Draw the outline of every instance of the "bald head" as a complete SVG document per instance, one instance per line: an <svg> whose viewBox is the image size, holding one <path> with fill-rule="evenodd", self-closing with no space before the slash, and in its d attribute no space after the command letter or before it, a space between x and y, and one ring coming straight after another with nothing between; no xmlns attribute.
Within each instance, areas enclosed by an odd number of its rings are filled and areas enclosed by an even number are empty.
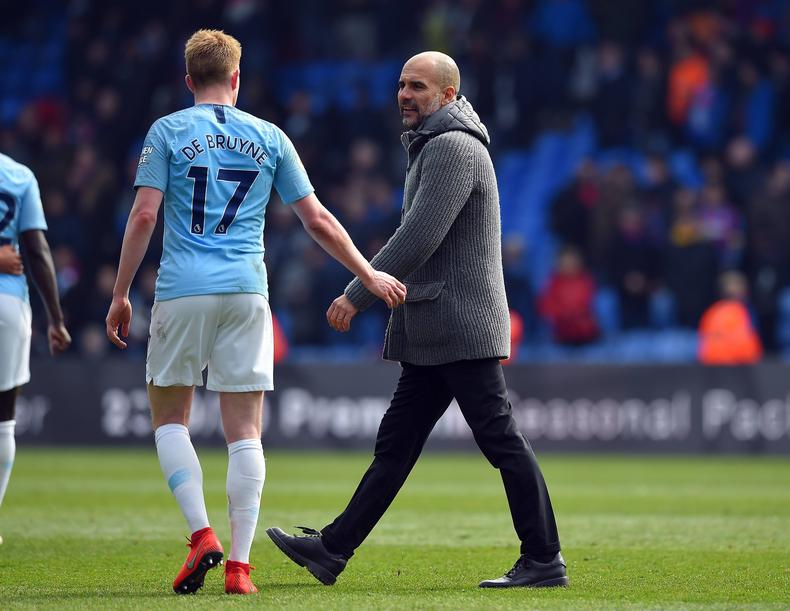
<svg viewBox="0 0 790 611"><path fill-rule="evenodd" d="M408 129L415 129L430 115L443 106L455 101L460 85L460 76L458 68L453 59L446 54L431 51L418 54L409 59L403 66L398 86L398 101L403 125Z"/></svg>
<svg viewBox="0 0 790 611"><path fill-rule="evenodd" d="M449 56L443 53L435 51L427 51L415 55L408 60L403 68L410 67L425 70L433 76L437 85L442 89L452 86L457 94L460 89L460 72L454 60Z"/></svg>

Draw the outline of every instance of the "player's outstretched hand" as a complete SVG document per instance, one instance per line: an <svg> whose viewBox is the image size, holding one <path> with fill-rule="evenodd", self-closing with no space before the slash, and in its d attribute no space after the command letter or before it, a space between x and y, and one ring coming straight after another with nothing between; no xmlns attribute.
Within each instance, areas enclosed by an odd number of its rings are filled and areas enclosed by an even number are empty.
<svg viewBox="0 0 790 611"><path fill-rule="evenodd" d="M109 310L106 320L106 333L109 340L119 348L124 349L127 347L127 343L120 339L119 332L123 337L127 337L129 333L129 327L132 316L132 307L127 297L114 297Z"/></svg>
<svg viewBox="0 0 790 611"><path fill-rule="evenodd" d="M24 271L22 259L20 255L13 246L7 244L0 247L0 273L15 275L22 275Z"/></svg>
<svg viewBox="0 0 790 611"><path fill-rule="evenodd" d="M52 356L55 356L65 351L71 343L71 337L63 323L58 323L56 324L50 324L48 328L48 337L49 349Z"/></svg>
<svg viewBox="0 0 790 611"><path fill-rule="evenodd" d="M406 296L406 289L405 285L391 275L381 271L374 271L373 279L368 283L364 285L368 290L385 302L390 309L393 309L404 303Z"/></svg>
<svg viewBox="0 0 790 611"><path fill-rule="evenodd" d="M345 332L349 331L352 318L357 314L358 310L344 294L334 300L327 312L327 319L330 326L335 330L339 332Z"/></svg>

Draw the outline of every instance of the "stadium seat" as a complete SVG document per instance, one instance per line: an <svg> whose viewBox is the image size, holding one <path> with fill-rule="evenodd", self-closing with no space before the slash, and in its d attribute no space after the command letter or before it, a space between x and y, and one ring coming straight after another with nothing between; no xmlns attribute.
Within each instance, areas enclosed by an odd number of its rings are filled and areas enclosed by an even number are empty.
<svg viewBox="0 0 790 611"><path fill-rule="evenodd" d="M620 323L619 300L616 290L610 287L603 286L598 289L594 299L594 309L603 337L615 335L620 331Z"/></svg>
<svg viewBox="0 0 790 611"><path fill-rule="evenodd" d="M676 327L667 329L654 333L654 338L649 355L650 361L669 363L695 362L697 358L698 344L698 335L694 329Z"/></svg>
<svg viewBox="0 0 790 611"><path fill-rule="evenodd" d="M0 101L0 122L4 124L9 124L14 122L18 116L22 108L22 100L20 97L12 96L8 96L1 100Z"/></svg>
<svg viewBox="0 0 790 611"><path fill-rule="evenodd" d="M50 18L41 22L39 26L42 32L46 32L46 36L41 36L31 33L31 38L22 42L9 38L0 39L0 57L4 59L0 77L0 89L3 93L0 103L0 124L8 125L15 123L21 111L29 102L40 96L60 92L63 88L64 75L61 63L65 47L66 20L65 15L54 10Z"/></svg>
<svg viewBox="0 0 790 611"><path fill-rule="evenodd" d="M649 316L651 326L660 329L664 329L673 326L676 322L676 301L674 296L668 289L660 289L652 294L649 306Z"/></svg>
<svg viewBox="0 0 790 611"><path fill-rule="evenodd" d="M506 233L511 231L514 226L516 218L522 208L522 199L521 179L527 171L531 158L531 153L524 151L516 151L500 155L496 165L502 222L502 227Z"/></svg>
<svg viewBox="0 0 790 611"><path fill-rule="evenodd" d="M669 163L673 177L679 182L685 186L695 188L701 187L703 183L703 178L695 158L695 154L689 150L680 150L672 153L669 157Z"/></svg>
<svg viewBox="0 0 790 611"><path fill-rule="evenodd" d="M507 232L515 232L524 236L527 247L525 262L537 287L541 287L549 275L553 266L556 248L556 242L548 227L549 210L555 196L572 178L576 168L583 158L592 152L595 141L595 130L589 118L579 115L571 129L564 132L547 132L538 137L529 151L512 152L500 157L497 163L503 226Z"/></svg>
<svg viewBox="0 0 790 611"><path fill-rule="evenodd" d="M777 310L776 339L778 344L783 351L790 351L790 287L782 290L779 295L777 301Z"/></svg>
<svg viewBox="0 0 790 611"><path fill-rule="evenodd" d="M399 61L395 60L385 60L372 65L368 71L367 80L369 98L374 105L380 107L384 107L392 103L393 93L392 94L393 83L397 82L400 72L401 66Z"/></svg>

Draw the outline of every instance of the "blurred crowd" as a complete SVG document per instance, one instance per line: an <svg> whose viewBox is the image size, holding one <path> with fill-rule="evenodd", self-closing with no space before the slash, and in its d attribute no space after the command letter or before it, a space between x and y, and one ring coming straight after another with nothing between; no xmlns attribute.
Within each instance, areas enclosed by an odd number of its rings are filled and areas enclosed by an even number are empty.
<svg viewBox="0 0 790 611"><path fill-rule="evenodd" d="M526 342L540 340L548 327L555 341L571 344L594 342L601 334L593 305L597 290L607 286L617 294L622 329L651 327L663 303L673 324L696 328L705 310L719 298L719 274L738 270L747 279L742 295L767 351L775 350L777 296L790 282L790 40L790 3L786 0L585 0L402 0L302 0L288 3L262 0L178 0L167 3L66 1L16 5L0 28L4 41L27 49L53 35L39 17L46 10L63 19L62 87L26 100L17 116L0 126L0 150L31 167L39 178L62 299L79 352L99 358L109 350L103 327L126 217L133 199L132 182L143 137L154 119L192 103L183 81L183 42L198 27L221 27L243 42L241 107L282 127L295 143L322 202L336 214L366 257L375 254L398 225L404 166L395 101L397 67L413 53L429 48L450 53L461 67L462 89L491 131L493 159L506 150L528 149L539 133L565 129L580 113L593 118L598 144L551 203L547 225L559 244L557 269L547 284L529 276L523 245L505 239L506 278L510 302ZM265 239L272 307L292 348L346 345L377 352L388 312L381 306L357 318L351 335L333 334L324 322L324 311L351 278L304 235L295 215L274 196L267 212ZM344 105L327 101L319 87L283 87L284 78L305 66L368 66L387 59L396 66L386 93L350 81ZM135 320L130 352L143 352L161 239L157 234L134 287ZM677 175L670 160L677 150L691 151L694 178ZM598 151L637 151L643 164L602 162ZM556 329L566 304L582 310L575 329ZM582 276L567 295L559 279Z"/></svg>

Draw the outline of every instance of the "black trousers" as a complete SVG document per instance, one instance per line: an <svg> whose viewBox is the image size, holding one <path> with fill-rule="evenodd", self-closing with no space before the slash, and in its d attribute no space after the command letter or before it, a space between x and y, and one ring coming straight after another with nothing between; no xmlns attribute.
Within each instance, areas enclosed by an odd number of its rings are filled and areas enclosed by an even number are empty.
<svg viewBox="0 0 790 611"><path fill-rule="evenodd" d="M396 496L417 460L429 434L452 400L456 399L480 449L491 464L500 471L516 532L521 542L521 553L535 557L556 554L560 549L555 519L547 488L535 456L527 440L519 431L512 414L501 364L497 358L457 362L435 366L419 366L403 363L401 376L389 408L384 415L378 431L373 461L358 486L346 509L329 525L322 530L322 537L328 548L350 557L372 530Z"/></svg>

